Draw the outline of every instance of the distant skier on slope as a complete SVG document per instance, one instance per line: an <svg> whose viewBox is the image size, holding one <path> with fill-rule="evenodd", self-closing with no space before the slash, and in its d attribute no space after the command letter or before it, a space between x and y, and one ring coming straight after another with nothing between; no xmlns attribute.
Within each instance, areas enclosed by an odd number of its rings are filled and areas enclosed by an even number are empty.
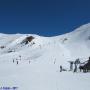
<svg viewBox="0 0 90 90"><path fill-rule="evenodd" d="M54 64L56 63L56 59L55 57Z"/></svg>
<svg viewBox="0 0 90 90"><path fill-rule="evenodd" d="M21 60L21 55L19 55L19 59Z"/></svg>
<svg viewBox="0 0 90 90"><path fill-rule="evenodd" d="M31 63L30 59L29 61L29 65Z"/></svg>
<svg viewBox="0 0 90 90"><path fill-rule="evenodd" d="M60 64L60 72L62 72L62 66Z"/></svg>
<svg viewBox="0 0 90 90"><path fill-rule="evenodd" d="M18 60L17 62L17 66L19 64Z"/></svg>
<svg viewBox="0 0 90 90"><path fill-rule="evenodd" d="M80 65L80 60L78 59L76 59L74 63L75 66L74 71L75 72L77 72L78 66L79 63Z"/></svg>
<svg viewBox="0 0 90 90"><path fill-rule="evenodd" d="M73 61L69 61L70 65L70 70L68 71L72 71L73 70L73 66L74 62Z"/></svg>
<svg viewBox="0 0 90 90"><path fill-rule="evenodd" d="M13 62L14 64L14 60L13 58Z"/></svg>

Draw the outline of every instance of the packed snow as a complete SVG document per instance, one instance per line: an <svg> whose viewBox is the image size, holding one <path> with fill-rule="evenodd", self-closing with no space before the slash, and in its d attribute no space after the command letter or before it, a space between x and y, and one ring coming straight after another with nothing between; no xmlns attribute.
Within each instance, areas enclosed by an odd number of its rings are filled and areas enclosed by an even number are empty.
<svg viewBox="0 0 90 90"><path fill-rule="evenodd" d="M79 69L78 68L77 72L69 71L70 67L70 63L67 61L74 61L78 58L79 58L81 62L87 61L90 55L90 23L88 23L69 33L62 35L51 37L45 37L33 34L0 34L0 88L3 87L17 87L17 89L15 90L89 90L90 88L90 74L89 72L85 73L79 71ZM60 65L63 67L64 71L60 72ZM27 38L28 36L28 40Z"/></svg>

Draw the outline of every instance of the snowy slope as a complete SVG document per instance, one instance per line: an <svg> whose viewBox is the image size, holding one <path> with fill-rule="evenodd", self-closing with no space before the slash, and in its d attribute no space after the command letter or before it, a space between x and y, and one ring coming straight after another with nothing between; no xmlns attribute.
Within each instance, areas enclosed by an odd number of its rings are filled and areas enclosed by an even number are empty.
<svg viewBox="0 0 90 90"><path fill-rule="evenodd" d="M89 90L90 83L90 78L89 73L83 74L85 73L75 73L67 71L65 72L60 73L59 70L60 65L62 65L64 69L69 70L69 65L68 61L72 60L75 61L75 59L80 58L81 61L83 61L87 60L90 54L90 23L87 24L82 26L72 32L63 35L52 37L45 37L32 34L7 34L0 34L0 87L4 86L4 87L8 86L9 87L14 87L14 86L18 87L18 90ZM29 37L31 36L35 38L26 44L26 42L24 42L28 36ZM18 64L17 66L17 62L18 60ZM13 62L14 59L14 64Z"/></svg>

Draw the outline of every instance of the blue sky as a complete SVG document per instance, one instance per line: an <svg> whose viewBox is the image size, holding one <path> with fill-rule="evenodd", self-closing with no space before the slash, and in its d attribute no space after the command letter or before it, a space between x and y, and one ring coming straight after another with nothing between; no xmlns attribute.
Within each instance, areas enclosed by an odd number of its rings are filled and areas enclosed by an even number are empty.
<svg viewBox="0 0 90 90"><path fill-rule="evenodd" d="M0 33L32 33L47 36L59 35L65 33L69 32L81 25L86 23L90 22L90 0L0 0Z"/></svg>

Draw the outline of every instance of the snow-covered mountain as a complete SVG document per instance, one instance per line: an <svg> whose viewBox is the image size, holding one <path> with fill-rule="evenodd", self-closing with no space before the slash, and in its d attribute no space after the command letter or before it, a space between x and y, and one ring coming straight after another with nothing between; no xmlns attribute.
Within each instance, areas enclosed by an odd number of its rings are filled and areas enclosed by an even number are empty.
<svg viewBox="0 0 90 90"><path fill-rule="evenodd" d="M7 87L5 86L12 87L18 87L18 90L89 90L90 83L90 78L89 73L85 74L80 73L74 74L72 72L68 72L70 71L60 73L59 70L60 65L61 65L67 70L69 70L69 65L68 61L75 61L75 59L80 58L81 61L83 62L87 60L90 55L90 23L88 23L69 33L63 35L51 37L45 37L32 34L0 34L0 87ZM17 62L18 60L18 64L17 66Z"/></svg>

